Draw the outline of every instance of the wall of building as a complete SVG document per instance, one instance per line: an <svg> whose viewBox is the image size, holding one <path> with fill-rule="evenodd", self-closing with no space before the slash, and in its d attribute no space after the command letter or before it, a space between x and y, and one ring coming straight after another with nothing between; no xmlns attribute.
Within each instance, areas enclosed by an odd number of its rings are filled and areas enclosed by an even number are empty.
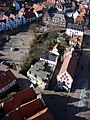
<svg viewBox="0 0 90 120"><path fill-rule="evenodd" d="M4 86L4 87L0 89L0 93L2 93L6 91L13 86L16 82L16 80L13 81L9 83L9 84Z"/></svg>
<svg viewBox="0 0 90 120"><path fill-rule="evenodd" d="M66 34L70 36L72 36L74 33L74 35L83 36L83 31L81 31L70 29L67 28L66 30Z"/></svg>

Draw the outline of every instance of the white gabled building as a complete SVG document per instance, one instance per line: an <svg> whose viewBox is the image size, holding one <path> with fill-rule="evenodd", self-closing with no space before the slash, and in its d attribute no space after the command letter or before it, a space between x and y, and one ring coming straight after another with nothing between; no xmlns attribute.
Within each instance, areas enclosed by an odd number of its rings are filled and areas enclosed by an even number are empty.
<svg viewBox="0 0 90 120"><path fill-rule="evenodd" d="M81 25L77 24L74 24L68 23L66 31L66 34L72 37L73 35L82 36L83 36L84 30L82 25L80 24Z"/></svg>
<svg viewBox="0 0 90 120"><path fill-rule="evenodd" d="M77 64L78 58L77 53L74 53L76 52L72 49L71 48L70 52L67 52L64 59L63 63L61 67L58 75L57 76L57 87L56 85L57 89L59 89L57 88L63 89L63 88L67 90L65 91L70 91L70 89L71 89L74 77Z"/></svg>

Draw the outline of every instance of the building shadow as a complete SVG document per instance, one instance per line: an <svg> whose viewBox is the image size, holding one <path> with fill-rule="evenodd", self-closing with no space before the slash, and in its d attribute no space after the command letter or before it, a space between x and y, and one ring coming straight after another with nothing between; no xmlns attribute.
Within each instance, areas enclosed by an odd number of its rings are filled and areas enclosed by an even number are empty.
<svg viewBox="0 0 90 120"><path fill-rule="evenodd" d="M5 55L1 53L0 52L0 57Z"/></svg>
<svg viewBox="0 0 90 120"><path fill-rule="evenodd" d="M24 32L22 33L27 32L28 32L30 25L28 24L24 25L23 25L17 28L10 30L7 31L3 34L8 35L13 35L14 36L15 34L15 37L17 33L18 34L20 32Z"/></svg>
<svg viewBox="0 0 90 120"><path fill-rule="evenodd" d="M78 102L80 101L78 100L80 99L66 96L63 96L55 94L42 94L42 97L44 102L51 112L52 113L55 120L87 120L87 119L81 116L77 116L77 114L81 112L85 112L89 110L90 110L90 109L86 109L80 108L74 105L73 104L73 103Z"/></svg>
<svg viewBox="0 0 90 120"><path fill-rule="evenodd" d="M17 79L17 83L21 88L22 90L27 88L31 86L32 83L31 83L29 79L25 78L19 78Z"/></svg>

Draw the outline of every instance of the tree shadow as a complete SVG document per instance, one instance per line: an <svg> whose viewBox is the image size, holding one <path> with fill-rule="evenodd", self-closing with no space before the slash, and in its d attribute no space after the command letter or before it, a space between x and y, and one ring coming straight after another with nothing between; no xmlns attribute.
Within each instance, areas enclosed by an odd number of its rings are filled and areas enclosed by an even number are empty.
<svg viewBox="0 0 90 120"><path fill-rule="evenodd" d="M28 32L30 25L28 24L24 25L23 25L18 28L12 29L14 30L9 30L5 32L5 35L13 35L14 36L15 34L15 37L17 33L18 34L20 32L24 32L22 33L27 32Z"/></svg>
<svg viewBox="0 0 90 120"><path fill-rule="evenodd" d="M71 103L79 102L79 100L80 99L66 96L63 96L55 94L42 94L42 97L44 102L51 112L55 120L87 120L87 119L81 116L77 116L77 114L81 112L85 112L89 110L90 110L90 109L84 109L76 106Z"/></svg>
<svg viewBox="0 0 90 120"><path fill-rule="evenodd" d="M0 50L3 50L4 45L5 47L5 42L1 43L3 44L0 44ZM1 56L1 55L0 54L0 56Z"/></svg>

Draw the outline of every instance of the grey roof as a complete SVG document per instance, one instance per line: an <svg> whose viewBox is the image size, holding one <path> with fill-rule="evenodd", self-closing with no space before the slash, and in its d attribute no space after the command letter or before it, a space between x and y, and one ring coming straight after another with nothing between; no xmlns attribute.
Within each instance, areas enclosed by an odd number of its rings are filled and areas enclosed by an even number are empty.
<svg viewBox="0 0 90 120"><path fill-rule="evenodd" d="M59 33L58 37L57 38L57 42L59 42L63 40L67 40L69 37L67 34L63 33Z"/></svg>
<svg viewBox="0 0 90 120"><path fill-rule="evenodd" d="M43 61L39 60L41 61L36 62L34 66L29 69L31 70L29 70L33 76L35 76L40 80L48 80L48 78L51 74L52 72L52 67L48 65L48 64Z"/></svg>
<svg viewBox="0 0 90 120"><path fill-rule="evenodd" d="M59 18L61 22L62 20L62 22L66 21L64 15L65 14L55 13L54 12L54 17L53 15L52 19L55 18L53 19L58 18Z"/></svg>
<svg viewBox="0 0 90 120"><path fill-rule="evenodd" d="M77 24L74 24L68 23L67 28L72 29L79 30L80 31L84 31L83 26L84 25L79 24L81 25Z"/></svg>
<svg viewBox="0 0 90 120"><path fill-rule="evenodd" d="M54 54L50 52L45 54L44 54L39 57L42 58L46 60L55 61L56 61L57 57L58 56Z"/></svg>

